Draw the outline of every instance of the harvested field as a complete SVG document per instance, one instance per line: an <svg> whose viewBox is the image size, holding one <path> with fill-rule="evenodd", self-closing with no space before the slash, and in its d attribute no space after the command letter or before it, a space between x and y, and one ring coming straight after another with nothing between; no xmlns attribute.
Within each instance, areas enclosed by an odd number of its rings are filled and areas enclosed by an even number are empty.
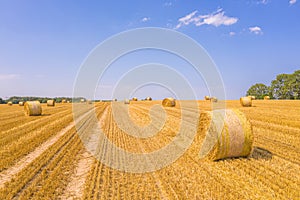
<svg viewBox="0 0 300 200"><path fill-rule="evenodd" d="M211 161L203 160L198 156L205 137L200 130L196 133L189 148L179 158L169 165L159 170L145 173L132 173L112 168L95 159L83 144L82 140L86 142L93 147L95 152L104 157L109 156L111 152L108 141L120 148L133 153L149 153L163 148L173 140L180 128L182 118L181 103L177 100L175 107L162 107L162 101L132 101L126 105L122 102L100 102L89 105L81 104L80 116L76 130L72 112L72 104L56 104L54 108L42 103L42 115L29 117L24 115L24 108L20 106L14 106L0 105L0 199L134 199L300 199L300 101L253 100L253 107L242 107L239 100L226 101L226 108L238 110L244 114L253 126L253 151L249 158L240 158ZM212 102L201 99L198 103L199 112L211 111ZM142 135L147 130L157 134L146 138L139 138L125 131ZM108 140L104 140L97 132L84 131L93 129L95 125L99 126ZM120 168L127 164L125 158L116 156L116 165ZM94 124L89 113L93 113L94 108L98 122ZM185 109L192 114L196 112L192 106ZM130 117L132 125L128 125L127 117ZM161 109L153 109L155 104ZM132 163L138 167L142 163ZM118 113L118 118L114 117L114 113ZM155 161L148 160L149 165Z"/></svg>

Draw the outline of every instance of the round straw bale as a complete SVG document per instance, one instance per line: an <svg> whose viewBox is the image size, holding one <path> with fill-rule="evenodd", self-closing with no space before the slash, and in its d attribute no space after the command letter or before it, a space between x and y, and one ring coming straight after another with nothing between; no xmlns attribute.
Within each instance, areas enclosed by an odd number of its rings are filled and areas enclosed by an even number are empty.
<svg viewBox="0 0 300 200"><path fill-rule="evenodd" d="M47 106L55 106L55 100L53 99L51 100L47 100Z"/></svg>
<svg viewBox="0 0 300 200"><path fill-rule="evenodd" d="M210 100L210 97L209 96L205 96L204 99L206 100Z"/></svg>
<svg viewBox="0 0 300 200"><path fill-rule="evenodd" d="M130 104L130 100L129 99L125 99L124 102L124 104Z"/></svg>
<svg viewBox="0 0 300 200"><path fill-rule="evenodd" d="M254 96L247 96L252 99L250 100L255 100L257 98Z"/></svg>
<svg viewBox="0 0 300 200"><path fill-rule="evenodd" d="M64 99L60 102L62 103L66 103L66 100Z"/></svg>
<svg viewBox="0 0 300 200"><path fill-rule="evenodd" d="M83 103L85 102L85 99L81 99L80 102Z"/></svg>
<svg viewBox="0 0 300 200"><path fill-rule="evenodd" d="M252 105L252 100L251 96L249 97L242 97L240 98L240 102L243 107L251 107Z"/></svg>
<svg viewBox="0 0 300 200"><path fill-rule="evenodd" d="M117 99L114 99L114 101L117 101Z"/></svg>
<svg viewBox="0 0 300 200"><path fill-rule="evenodd" d="M91 100L87 100L86 103L88 104L92 104L92 101Z"/></svg>
<svg viewBox="0 0 300 200"><path fill-rule="evenodd" d="M6 105L12 106L14 104L10 101L6 103L8 104Z"/></svg>
<svg viewBox="0 0 300 200"><path fill-rule="evenodd" d="M24 109L25 115L30 116L37 116L42 114L42 109L41 105L39 101L27 101L24 105Z"/></svg>
<svg viewBox="0 0 300 200"><path fill-rule="evenodd" d="M175 107L176 103L175 99L171 98L166 98L162 101L162 105L165 107Z"/></svg>
<svg viewBox="0 0 300 200"><path fill-rule="evenodd" d="M152 101L152 98L151 97L147 97L146 100L148 101Z"/></svg>
<svg viewBox="0 0 300 200"><path fill-rule="evenodd" d="M20 101L19 104L19 106L24 106L24 102L22 101Z"/></svg>
<svg viewBox="0 0 300 200"><path fill-rule="evenodd" d="M67 103L70 103L70 101L67 101Z"/></svg>
<svg viewBox="0 0 300 200"><path fill-rule="evenodd" d="M247 119L243 113L238 110L234 109L233 110L227 109L229 110L220 110L211 112L207 112L201 113L200 118L199 131L200 129L201 134L205 134L205 138L200 151L200 157L209 160L217 160L226 158L241 157L246 157L250 155L252 151L253 139L252 125ZM224 122L223 120L221 112L225 113Z"/></svg>
<svg viewBox="0 0 300 200"><path fill-rule="evenodd" d="M270 100L270 97L268 96L264 96L264 100Z"/></svg>
<svg viewBox="0 0 300 200"><path fill-rule="evenodd" d="M132 100L133 101L138 101L138 98L137 97L133 97Z"/></svg>
<svg viewBox="0 0 300 200"><path fill-rule="evenodd" d="M211 97L210 100L212 102L217 102L219 100L215 97Z"/></svg>

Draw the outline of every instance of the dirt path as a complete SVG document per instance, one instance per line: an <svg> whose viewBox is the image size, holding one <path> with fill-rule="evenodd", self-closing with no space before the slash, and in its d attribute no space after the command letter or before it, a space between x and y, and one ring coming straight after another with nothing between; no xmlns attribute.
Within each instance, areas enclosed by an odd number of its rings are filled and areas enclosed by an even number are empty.
<svg viewBox="0 0 300 200"><path fill-rule="evenodd" d="M90 169L94 160L93 156L87 151L84 149L80 154L80 159L76 167L75 172L71 178L71 180L68 184L66 189L64 193L61 197L60 199L80 199L83 193L85 181L89 171L90 171Z"/></svg>
<svg viewBox="0 0 300 200"><path fill-rule="evenodd" d="M26 156L21 159L12 167L8 169L1 172L0 175L0 188L2 188L6 182L8 182L12 179L14 175L18 173L34 160L38 157L47 149L60 139L65 133L75 126L75 122L71 122L68 126L63 129L54 136L42 144L33 151ZM81 120L88 115L91 111L89 111L80 117L78 120L79 121Z"/></svg>
<svg viewBox="0 0 300 200"><path fill-rule="evenodd" d="M60 199L81 199L84 189L85 181L90 170L93 162L94 160L94 156L84 148L84 150L78 155L80 158L79 162L78 162L76 167L75 172L71 178L71 179L66 188L66 189ZM97 131L89 136L88 143L84 144L87 145L91 145L91 147L96 148L97 146L99 136L98 138ZM106 116L108 111L107 107L106 107L99 121L101 127L103 126L104 122Z"/></svg>

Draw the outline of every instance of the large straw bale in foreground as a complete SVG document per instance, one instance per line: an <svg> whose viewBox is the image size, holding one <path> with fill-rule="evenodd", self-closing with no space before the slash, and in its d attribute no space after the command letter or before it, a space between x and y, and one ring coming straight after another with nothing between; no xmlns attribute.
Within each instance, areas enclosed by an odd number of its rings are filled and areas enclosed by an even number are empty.
<svg viewBox="0 0 300 200"><path fill-rule="evenodd" d="M166 98L162 101L162 105L165 107L175 107L176 103L175 99L171 98Z"/></svg>
<svg viewBox="0 0 300 200"><path fill-rule="evenodd" d="M252 126L243 113L237 110L220 110L211 112L207 112L201 113L200 118L199 130L202 131L201 134L205 134L205 136L200 153L200 157L210 160L217 160L225 158L240 157L245 157L250 155L252 150L253 141L253 137ZM225 117L223 122L222 118L223 120L221 112L225 113ZM213 114L217 116L212 117Z"/></svg>
<svg viewBox="0 0 300 200"><path fill-rule="evenodd" d="M264 96L264 100L270 100L270 97L268 96Z"/></svg>
<svg viewBox="0 0 300 200"><path fill-rule="evenodd" d="M24 109L25 115L30 116L37 116L42 114L42 109L41 105L39 101L27 101L24 105Z"/></svg>
<svg viewBox="0 0 300 200"><path fill-rule="evenodd" d="M24 106L24 102L22 101L20 101L19 104L19 106Z"/></svg>
<svg viewBox="0 0 300 200"><path fill-rule="evenodd" d="M52 100L47 100L47 106L55 106L55 100L54 99Z"/></svg>
<svg viewBox="0 0 300 200"><path fill-rule="evenodd" d="M242 97L240 98L240 102L243 107L251 107L252 105L252 100L251 96L249 97Z"/></svg>

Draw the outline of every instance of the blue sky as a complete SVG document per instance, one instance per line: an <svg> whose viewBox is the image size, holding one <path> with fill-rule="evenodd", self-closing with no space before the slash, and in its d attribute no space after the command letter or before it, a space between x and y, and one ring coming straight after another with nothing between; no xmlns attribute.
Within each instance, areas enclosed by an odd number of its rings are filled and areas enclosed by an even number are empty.
<svg viewBox="0 0 300 200"><path fill-rule="evenodd" d="M217 65L223 79L228 99L236 99L243 95L251 85L258 82L268 84L280 73L291 73L300 68L300 1L292 0L252 0L238 1L234 0L218 1L205 0L191 1L176 0L168 1L70 1L8 1L0 0L0 97L4 98L15 95L26 96L72 96L74 82L80 66L93 48L106 39L111 36L130 29L146 27L159 27L172 29L185 34L199 43L208 53ZM96 98L110 98L112 86L120 68L124 67L128 69L142 63L156 62L167 63L186 76L197 94L197 98L202 98L208 91L203 80L194 76L192 71L188 70L183 62L169 62L172 56L155 51L144 51L120 60L103 80L103 85L97 89ZM128 93L142 98L149 94L156 99L168 95L167 91L157 85L143 87L134 94Z"/></svg>

